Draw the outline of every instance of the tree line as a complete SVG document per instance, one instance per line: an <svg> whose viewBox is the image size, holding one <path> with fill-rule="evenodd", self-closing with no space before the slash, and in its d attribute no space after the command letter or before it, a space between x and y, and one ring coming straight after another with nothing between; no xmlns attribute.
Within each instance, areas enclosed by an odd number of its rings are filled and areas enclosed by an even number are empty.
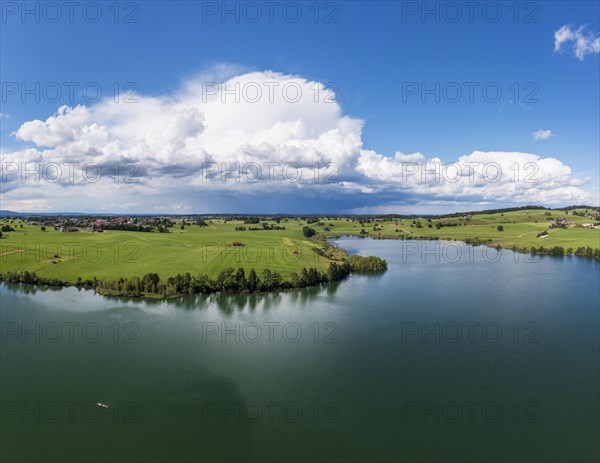
<svg viewBox="0 0 600 463"><path fill-rule="evenodd" d="M352 256L344 261L330 263L326 271L321 271L315 268L303 268L298 272L291 273L289 280L284 280L279 272L267 268L259 275L253 268L247 275L243 268L228 267L221 270L215 279L205 274L192 275L188 272L162 280L157 273L148 273L142 277L122 278L115 280L92 280L79 278L75 284L58 279L39 276L34 272L8 272L0 275L0 281L55 286L74 286L94 289L99 293L105 295L139 297L152 297L165 298L196 294L207 294L219 292L228 293L245 293L264 292L306 287L339 281L347 277L352 272L362 272L383 271L387 269L387 261L378 257Z"/></svg>

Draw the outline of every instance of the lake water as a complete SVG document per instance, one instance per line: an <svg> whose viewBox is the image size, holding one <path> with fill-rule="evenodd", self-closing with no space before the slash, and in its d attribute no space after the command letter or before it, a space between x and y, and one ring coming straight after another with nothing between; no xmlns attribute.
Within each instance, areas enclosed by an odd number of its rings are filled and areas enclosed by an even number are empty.
<svg viewBox="0 0 600 463"><path fill-rule="evenodd" d="M1 462L216 461L392 461L421 462L599 461L599 334L600 264L584 258L528 257L455 243L342 239L337 242L353 253L386 257L390 270L377 276L356 276L327 287L267 295L190 297L168 302L106 298L76 288L46 289L1 284ZM94 405L98 402L109 405L108 410Z"/></svg>

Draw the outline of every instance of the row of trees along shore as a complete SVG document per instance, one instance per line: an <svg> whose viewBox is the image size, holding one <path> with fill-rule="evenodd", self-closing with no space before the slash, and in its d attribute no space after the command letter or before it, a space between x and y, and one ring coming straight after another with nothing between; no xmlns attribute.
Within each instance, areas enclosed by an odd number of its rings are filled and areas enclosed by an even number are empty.
<svg viewBox="0 0 600 463"><path fill-rule="evenodd" d="M246 271L242 268L235 269L231 267L221 270L215 279L203 274L195 276L188 273L176 275L163 280L155 273L148 273L142 277L122 278L115 280L84 280L79 278L75 284L58 279L39 276L32 272L8 272L0 275L0 279L9 283L22 283L55 286L74 286L95 289L99 294L121 296L166 298L194 294L206 294L219 292L228 293L248 293L274 291L296 288L303 288L342 280L353 272L379 272L387 270L387 261L378 257L351 256L346 261L332 262L324 273L315 268L304 268L298 273L291 273L289 280L284 280L279 272L268 269L264 269L260 277L253 268L246 276Z"/></svg>
<svg viewBox="0 0 600 463"><path fill-rule="evenodd" d="M410 241L462 241L467 244L473 246L489 246L498 249L508 249L514 252L536 255L568 256L572 255L600 260L600 248L593 248L589 246L571 247L555 246L549 247L530 245L525 244L521 245L504 246L490 239L481 239L477 237L469 237L462 240L455 239L441 238L437 236L385 235L371 235L371 239L396 239ZM544 236L544 231L537 236Z"/></svg>
<svg viewBox="0 0 600 463"><path fill-rule="evenodd" d="M522 246L512 245L509 249L515 252L527 253L534 255L538 254L543 255L564 256L573 255L582 257L593 258L600 260L600 248L584 247L579 247L575 248L571 247L565 248L561 246L556 246L548 247L531 245L533 246L529 246L526 245ZM465 239L465 242L473 246L484 245L488 245L493 242L490 240L480 240L478 237ZM502 248L499 244L495 246L498 250Z"/></svg>

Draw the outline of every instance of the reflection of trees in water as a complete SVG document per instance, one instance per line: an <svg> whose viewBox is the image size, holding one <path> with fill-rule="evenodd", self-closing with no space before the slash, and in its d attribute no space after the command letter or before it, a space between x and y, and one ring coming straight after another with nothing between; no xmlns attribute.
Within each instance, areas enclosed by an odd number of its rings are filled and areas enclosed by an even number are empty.
<svg viewBox="0 0 600 463"><path fill-rule="evenodd" d="M318 297L324 295L333 296L338 288L339 283L334 283L321 286L291 290L282 292L260 293L232 295L226 294L214 294L209 296L209 300L214 303L221 312L226 315L230 315L236 311L240 311L248 310L252 312L259 308L266 312L281 307L287 301L297 305L306 305Z"/></svg>
<svg viewBox="0 0 600 463"><path fill-rule="evenodd" d="M330 297L334 296L340 283L336 282L321 286L277 292L244 294L235 294L215 293L207 295L192 295L174 299L162 300L146 300L150 304L164 304L188 310L204 310L212 306L216 307L225 317L238 312L248 311L253 312L258 309L266 311L280 307L286 300L296 305L306 305L318 297L326 296Z"/></svg>
<svg viewBox="0 0 600 463"><path fill-rule="evenodd" d="M14 292L21 292L28 295L34 295L39 292L82 291L89 291L90 295L104 298L108 301L128 305L134 302L153 307L164 305L165 308L172 307L188 310L205 310L214 305L220 312L226 316L246 310L253 312L258 308L268 311L281 305L286 300L296 305L306 305L318 297L333 297L342 282L335 282L319 286L278 292L243 294L232 294L220 293L192 295L169 299L135 298L124 296L107 296L97 295L94 290L72 287L41 286L16 283L3 283L8 289Z"/></svg>
<svg viewBox="0 0 600 463"><path fill-rule="evenodd" d="M54 286L47 286L35 285L19 283L13 283L1 282L8 289L13 292L20 292L29 295L34 295L40 292L57 292L65 289L64 287Z"/></svg>

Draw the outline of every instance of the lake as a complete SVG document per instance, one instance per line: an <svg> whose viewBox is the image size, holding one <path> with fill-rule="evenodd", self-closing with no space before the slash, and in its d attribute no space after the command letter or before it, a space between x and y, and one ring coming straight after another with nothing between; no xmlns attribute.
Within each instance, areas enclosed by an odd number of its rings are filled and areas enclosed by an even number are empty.
<svg viewBox="0 0 600 463"><path fill-rule="evenodd" d="M387 258L390 268L385 274L353 276L335 285L273 294L196 296L167 301L107 298L76 288L49 289L4 284L0 286L2 333L0 357L2 412L0 458L3 462L100 462L112 461L193 462L237 461L444 462L599 461L599 339L600 263L577 257L529 256L453 242L376 240L346 238L335 241L351 253Z"/></svg>

